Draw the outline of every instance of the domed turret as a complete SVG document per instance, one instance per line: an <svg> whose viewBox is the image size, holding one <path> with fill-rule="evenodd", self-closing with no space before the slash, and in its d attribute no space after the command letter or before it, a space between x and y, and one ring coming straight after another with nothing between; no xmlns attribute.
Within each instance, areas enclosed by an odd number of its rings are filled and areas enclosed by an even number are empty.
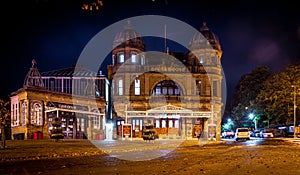
<svg viewBox="0 0 300 175"><path fill-rule="evenodd" d="M138 33L133 29L132 28L130 23L128 20L128 23L124 30L116 34L113 43L113 48L123 48L127 46L128 47L134 48L138 49L142 51L145 51L145 46L144 42Z"/></svg>
<svg viewBox="0 0 300 175"><path fill-rule="evenodd" d="M208 47L209 45L214 49L220 51L221 51L221 48L218 37L212 32L210 30L206 25L205 21L200 29L200 32L198 32L194 35L189 44L191 50L194 50Z"/></svg>

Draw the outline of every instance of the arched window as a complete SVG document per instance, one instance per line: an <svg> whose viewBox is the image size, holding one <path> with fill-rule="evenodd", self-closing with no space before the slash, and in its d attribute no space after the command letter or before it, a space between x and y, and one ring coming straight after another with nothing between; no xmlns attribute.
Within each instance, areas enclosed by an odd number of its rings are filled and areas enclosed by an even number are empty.
<svg viewBox="0 0 300 175"><path fill-rule="evenodd" d="M118 62L120 63L124 63L125 59L125 56L123 52L122 52L118 54Z"/></svg>
<svg viewBox="0 0 300 175"><path fill-rule="evenodd" d="M164 80L166 81L163 81L157 84L152 93L152 94L157 95L170 95L170 96L174 95L179 96L181 92L180 88L177 85L174 81L168 80Z"/></svg>
<svg viewBox="0 0 300 175"><path fill-rule="evenodd" d="M133 52L132 54L131 52L131 63L137 63L138 59L137 61L137 53Z"/></svg>
<svg viewBox="0 0 300 175"><path fill-rule="evenodd" d="M22 126L26 125L26 121L27 111L27 105L25 101L22 103L22 109L21 120L21 124Z"/></svg>
<svg viewBox="0 0 300 175"><path fill-rule="evenodd" d="M31 120L31 124L35 124L40 126L43 125L43 118L42 111L42 107L40 103L33 103L31 111L32 111Z"/></svg>

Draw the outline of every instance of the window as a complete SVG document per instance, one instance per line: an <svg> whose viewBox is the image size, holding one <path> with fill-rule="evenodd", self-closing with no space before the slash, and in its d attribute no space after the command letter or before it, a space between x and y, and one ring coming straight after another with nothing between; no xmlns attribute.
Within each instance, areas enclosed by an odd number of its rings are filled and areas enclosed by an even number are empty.
<svg viewBox="0 0 300 175"><path fill-rule="evenodd" d="M41 104L37 103L34 103L32 106L31 123L32 124L42 125L43 123L42 113L42 109Z"/></svg>
<svg viewBox="0 0 300 175"><path fill-rule="evenodd" d="M213 82L213 96L218 96L218 83L215 79Z"/></svg>
<svg viewBox="0 0 300 175"><path fill-rule="evenodd" d="M204 59L203 56L199 56L199 59L201 64L204 63Z"/></svg>
<svg viewBox="0 0 300 175"><path fill-rule="evenodd" d="M169 128L172 128L173 126L173 120L169 120Z"/></svg>
<svg viewBox="0 0 300 175"><path fill-rule="evenodd" d="M136 95L140 95L140 80L138 79L136 79L134 85L135 85L134 88L135 86L134 94Z"/></svg>
<svg viewBox="0 0 300 175"><path fill-rule="evenodd" d="M175 82L167 80L166 80L159 83L158 83L152 93L154 95L178 95L176 96L180 95L181 91L177 84Z"/></svg>
<svg viewBox="0 0 300 175"><path fill-rule="evenodd" d="M118 82L118 93L119 95L123 95L123 81L121 78Z"/></svg>
<svg viewBox="0 0 300 175"><path fill-rule="evenodd" d="M175 126L175 128L179 128L179 121L177 120L175 120L174 128Z"/></svg>
<svg viewBox="0 0 300 175"><path fill-rule="evenodd" d="M163 87L162 90L162 94L166 95L167 94L167 90L168 88L167 87Z"/></svg>
<svg viewBox="0 0 300 175"><path fill-rule="evenodd" d="M119 53L118 55L119 63L124 63L125 58L124 53Z"/></svg>
<svg viewBox="0 0 300 175"><path fill-rule="evenodd" d="M84 132L85 124L84 118L77 118L77 131L80 131Z"/></svg>
<svg viewBox="0 0 300 175"><path fill-rule="evenodd" d="M135 53L131 53L131 63L137 63L137 54Z"/></svg>
<svg viewBox="0 0 300 175"><path fill-rule="evenodd" d="M163 119L162 122L162 128L166 128L166 120Z"/></svg>
<svg viewBox="0 0 300 175"><path fill-rule="evenodd" d="M156 128L160 128L160 124L159 120L156 120Z"/></svg>
<svg viewBox="0 0 300 175"><path fill-rule="evenodd" d="M135 120L133 118L132 123L132 129L135 130Z"/></svg>
<svg viewBox="0 0 300 175"><path fill-rule="evenodd" d="M145 65L145 56L143 54L141 57L141 65Z"/></svg>
<svg viewBox="0 0 300 175"><path fill-rule="evenodd" d="M156 87L155 92L155 94L160 95L161 93L161 88L160 87Z"/></svg>
<svg viewBox="0 0 300 175"><path fill-rule="evenodd" d="M201 80L196 80L196 84L199 96L200 94L201 96L201 92L202 84Z"/></svg>
<svg viewBox="0 0 300 175"><path fill-rule="evenodd" d="M100 116L95 116L93 117L94 119L94 127L95 129L99 129L100 127Z"/></svg>
<svg viewBox="0 0 300 175"><path fill-rule="evenodd" d="M26 125L26 121L27 111L27 105L25 101L22 103L22 113L21 116L22 114L21 118L22 116L21 121L22 126Z"/></svg>

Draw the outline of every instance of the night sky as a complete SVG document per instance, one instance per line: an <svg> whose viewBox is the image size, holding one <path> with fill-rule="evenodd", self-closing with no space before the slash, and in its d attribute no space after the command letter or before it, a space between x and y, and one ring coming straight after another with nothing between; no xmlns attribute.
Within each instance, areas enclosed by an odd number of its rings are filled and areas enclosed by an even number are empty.
<svg viewBox="0 0 300 175"><path fill-rule="evenodd" d="M223 52L222 63L225 75L229 100L239 79L242 75L251 72L256 66L265 65L270 67L272 71L279 71L286 65L300 61L300 15L297 1L280 0L275 2L270 1L246 0L225 1L157 0L138 0L134 1L120 0L103 0L103 6L97 11L86 11L81 9L82 4L91 0L22 0L16 1L2 2L1 21L2 35L0 81L0 98L7 99L10 93L22 87L24 79L31 65L31 60L35 59L40 72L64 68L75 64L82 50L93 37L104 28L123 19L141 15L162 15L172 17L187 23L198 30L206 20L207 25L219 38ZM164 44L151 43L146 43L146 48L152 48L163 49ZM170 51L178 51L170 46Z"/></svg>

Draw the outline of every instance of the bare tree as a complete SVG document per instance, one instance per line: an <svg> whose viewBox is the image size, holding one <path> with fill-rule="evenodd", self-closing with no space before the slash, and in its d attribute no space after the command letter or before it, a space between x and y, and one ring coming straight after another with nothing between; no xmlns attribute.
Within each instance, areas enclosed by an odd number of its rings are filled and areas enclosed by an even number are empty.
<svg viewBox="0 0 300 175"><path fill-rule="evenodd" d="M10 111L9 110L9 101L6 101L2 99L0 99L0 126L2 133L1 131L2 135L2 146L4 150L6 147L6 142L5 131L5 127L8 123L9 124Z"/></svg>

